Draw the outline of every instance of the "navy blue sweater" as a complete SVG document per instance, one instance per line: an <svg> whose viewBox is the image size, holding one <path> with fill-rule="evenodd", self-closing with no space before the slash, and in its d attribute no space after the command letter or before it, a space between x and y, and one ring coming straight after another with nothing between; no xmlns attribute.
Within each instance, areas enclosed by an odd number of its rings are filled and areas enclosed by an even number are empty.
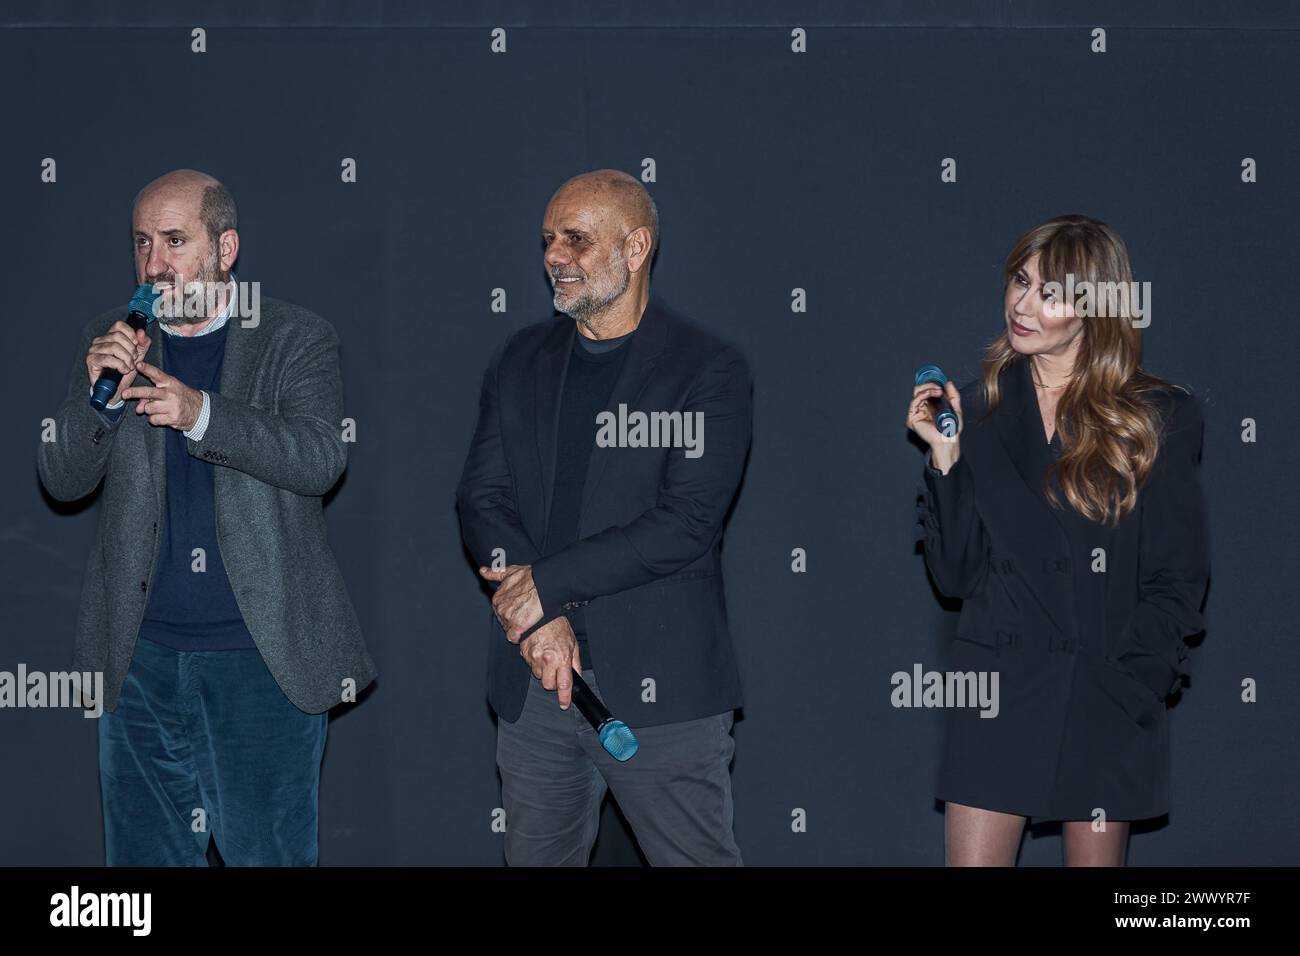
<svg viewBox="0 0 1300 956"><path fill-rule="evenodd" d="M256 648L235 599L220 553L216 535L214 512L214 465L189 454L185 434L168 427L165 434L166 457L166 496L161 548L139 637L180 650L230 650ZM166 334L162 337L167 372L197 391L219 392L228 324L209 334L192 337ZM194 549L203 549L206 570L199 571Z"/></svg>

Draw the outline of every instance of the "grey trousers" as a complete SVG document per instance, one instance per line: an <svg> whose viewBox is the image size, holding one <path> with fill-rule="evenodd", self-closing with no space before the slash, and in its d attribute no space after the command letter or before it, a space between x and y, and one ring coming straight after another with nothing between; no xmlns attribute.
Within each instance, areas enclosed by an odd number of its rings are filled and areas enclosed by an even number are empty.
<svg viewBox="0 0 1300 956"><path fill-rule="evenodd" d="M556 691L546 691L534 676L518 721L498 720L497 757L506 820L505 853L508 866L586 865L597 834L600 808L607 791L612 792L650 865L743 866L733 832L733 805L729 766L734 752L731 711L694 720L636 729L639 748L634 758L622 764L604 751L594 730L573 703L566 712L560 708ZM600 696L594 673L588 669L582 675L595 694Z"/></svg>

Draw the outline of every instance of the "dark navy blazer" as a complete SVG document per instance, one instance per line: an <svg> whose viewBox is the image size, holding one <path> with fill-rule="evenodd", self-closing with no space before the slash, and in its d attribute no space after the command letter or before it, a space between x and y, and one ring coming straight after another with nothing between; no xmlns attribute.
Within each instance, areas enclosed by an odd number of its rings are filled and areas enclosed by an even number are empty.
<svg viewBox="0 0 1300 956"><path fill-rule="evenodd" d="M506 564L531 564L546 622L580 605L584 610L590 659L607 706L632 727L676 722L729 711L742 704L740 682L726 615L720 553L724 520L741 480L751 438L751 373L739 351L651 296L637 330L624 347L630 349L608 405L609 411L703 412L703 454L692 459L679 447L593 447L585 483L578 541L556 553L542 556L553 488L560 399L577 325L565 316L521 328L495 354L483 378L479 418L456 496L467 548L479 564L491 567L495 549L504 549ZM487 695L498 716L513 722L520 713L532 673L492 616Z"/></svg>

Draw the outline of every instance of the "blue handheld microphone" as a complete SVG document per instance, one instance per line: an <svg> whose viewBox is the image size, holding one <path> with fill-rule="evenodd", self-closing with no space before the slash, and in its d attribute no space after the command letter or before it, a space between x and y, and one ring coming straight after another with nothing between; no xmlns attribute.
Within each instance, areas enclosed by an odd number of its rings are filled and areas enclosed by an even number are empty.
<svg viewBox="0 0 1300 956"><path fill-rule="evenodd" d="M126 320L133 330L143 330L156 318L153 311L154 304L159 295L151 282L139 286L130 301ZM115 393L122 378L122 372L113 367L104 367L95 383L90 399L91 406L98 410L103 411Z"/></svg>
<svg viewBox="0 0 1300 956"><path fill-rule="evenodd" d="M935 422L936 427L940 434L950 438L957 435L959 424L957 416L951 408L946 398L942 397L936 400L940 403ZM948 379L939 367L932 365L924 365L915 372L914 386L930 383L935 383L942 389L946 389Z"/></svg>
<svg viewBox="0 0 1300 956"><path fill-rule="evenodd" d="M623 722L614 718L585 682L576 669L573 673L572 700L597 733L604 749L617 760L624 762L634 756L638 748L638 741L630 728Z"/></svg>

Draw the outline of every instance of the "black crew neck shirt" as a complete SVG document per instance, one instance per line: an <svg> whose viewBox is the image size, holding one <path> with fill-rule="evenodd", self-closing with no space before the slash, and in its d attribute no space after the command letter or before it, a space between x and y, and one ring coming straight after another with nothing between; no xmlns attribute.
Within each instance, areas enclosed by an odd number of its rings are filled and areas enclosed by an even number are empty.
<svg viewBox="0 0 1300 956"><path fill-rule="evenodd" d="M597 432L596 418L601 411L610 411L609 402L628 353L626 346L634 331L616 338L593 340L576 331L563 388L557 435L555 480L544 549L546 556L555 553L579 540L581 509L588 467ZM593 668L587 643L584 612L579 608L566 613L577 639L583 667Z"/></svg>

